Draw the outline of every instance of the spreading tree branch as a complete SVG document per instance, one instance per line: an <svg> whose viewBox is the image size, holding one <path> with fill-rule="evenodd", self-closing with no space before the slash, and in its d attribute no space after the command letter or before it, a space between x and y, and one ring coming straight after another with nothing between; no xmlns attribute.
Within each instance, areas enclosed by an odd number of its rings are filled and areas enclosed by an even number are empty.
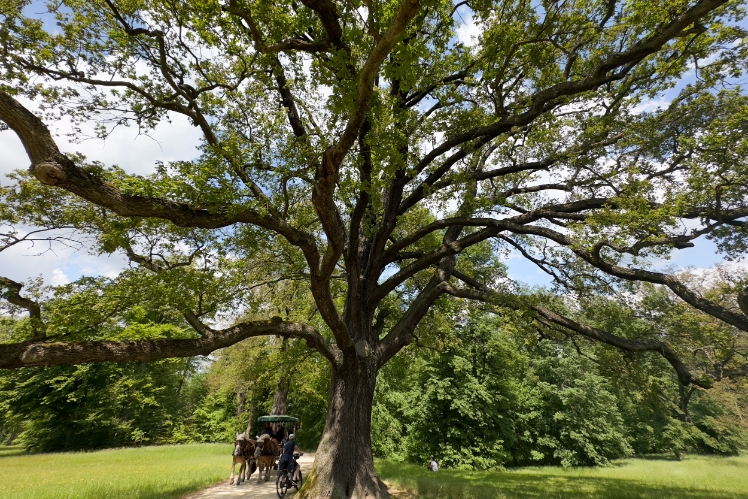
<svg viewBox="0 0 748 499"><path fill-rule="evenodd" d="M414 168L410 178L415 178L435 160L454 148L473 142L482 146L494 138L515 128L519 128L529 125L540 115L558 106L567 97L593 90L605 84L621 80L627 76L634 67L647 57L659 51L668 43L686 30L705 15L723 5L728 0L704 0L697 3L680 15L673 18L670 22L659 27L655 32L640 40L624 51L612 53L578 80L561 82L533 94L528 100L526 110L520 113L503 117L492 124L475 127L467 131L448 138L422 158ZM454 154L460 156L461 151Z"/></svg>
<svg viewBox="0 0 748 499"><path fill-rule="evenodd" d="M546 320L593 340L613 346L625 351L636 352L644 352L649 351L658 353L664 357L675 370L679 380L685 385L694 384L708 389L710 383L693 375L672 348L664 343L657 340L642 338L634 340L620 337L594 327L580 323L562 315L542 305L536 304L529 307ZM503 295L472 279L467 279L467 284L472 285L472 289L447 286L445 292L456 297L489 302L494 302Z"/></svg>
<svg viewBox="0 0 748 499"><path fill-rule="evenodd" d="M20 138L32 163L29 170L38 180L47 185L57 186L93 203L113 211L120 216L167 219L178 226L213 229L229 226L238 223L248 223L276 232L301 249L311 265L319 261L316 242L312 236L269 214L249 208L229 211L228 206L217 206L211 210L200 208L162 198L124 194L116 187L107 183L78 166L60 151L46 125L11 96L0 91L0 117Z"/></svg>
<svg viewBox="0 0 748 499"><path fill-rule="evenodd" d="M216 350L230 346L247 338L258 336L275 335L284 337L304 339L309 347L318 351L335 366L339 364L340 353L313 328L307 325L287 322L275 318L269 321L257 321L241 323L222 330L215 330L205 327L203 336L195 339L170 339L122 341L52 342L33 341L11 344L0 344L0 368L7 369L34 366L64 365L94 362L114 362L151 361L175 357L190 357L200 355L207 355Z"/></svg>

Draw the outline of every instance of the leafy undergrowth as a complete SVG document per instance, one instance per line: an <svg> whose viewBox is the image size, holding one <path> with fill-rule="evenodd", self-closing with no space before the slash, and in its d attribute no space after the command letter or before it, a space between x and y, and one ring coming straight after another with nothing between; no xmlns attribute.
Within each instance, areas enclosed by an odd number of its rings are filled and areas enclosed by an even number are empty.
<svg viewBox="0 0 748 499"><path fill-rule="evenodd" d="M195 444L106 450L93 452L26 455L9 455L0 452L0 496L4 499L115 499L124 498L133 499L180 498L186 494L206 487L229 476L231 461L231 446L224 444Z"/></svg>
<svg viewBox="0 0 748 499"><path fill-rule="evenodd" d="M631 459L616 461L609 467L564 469L559 467L528 467L499 472L484 472L445 470L433 473L422 467L377 460L376 467L381 478L393 488L394 494L398 499L414 498L423 499L659 499L748 499L748 455L738 457L713 457L693 456L679 462L667 459Z"/></svg>

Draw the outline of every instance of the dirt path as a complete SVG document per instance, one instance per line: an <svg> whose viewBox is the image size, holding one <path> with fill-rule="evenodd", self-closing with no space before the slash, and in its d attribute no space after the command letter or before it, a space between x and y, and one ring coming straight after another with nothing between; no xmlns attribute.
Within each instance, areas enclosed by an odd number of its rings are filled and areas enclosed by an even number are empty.
<svg viewBox="0 0 748 499"><path fill-rule="evenodd" d="M230 485L228 477L224 481L219 484L195 493L191 494L182 499L220 499L229 498L268 499L277 498L276 489L276 481L277 471L271 471L270 478L267 482L262 481L258 483L258 472L256 472L246 481L239 485ZM313 467L314 454L306 454L300 457L298 461L301 467L304 481ZM295 489L291 489L286 497L295 495Z"/></svg>

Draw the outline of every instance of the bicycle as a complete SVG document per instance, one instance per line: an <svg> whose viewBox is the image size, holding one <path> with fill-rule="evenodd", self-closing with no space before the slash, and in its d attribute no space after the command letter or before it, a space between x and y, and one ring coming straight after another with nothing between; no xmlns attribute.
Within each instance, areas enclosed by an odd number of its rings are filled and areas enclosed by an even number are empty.
<svg viewBox="0 0 748 499"><path fill-rule="evenodd" d="M298 491L302 484L302 473L299 469L299 479L295 482L293 481L293 470L289 475L288 466L286 466L283 470L279 470L276 481L276 487L278 498L284 498L289 489L293 487ZM299 453L294 453L290 468L294 470L300 455Z"/></svg>

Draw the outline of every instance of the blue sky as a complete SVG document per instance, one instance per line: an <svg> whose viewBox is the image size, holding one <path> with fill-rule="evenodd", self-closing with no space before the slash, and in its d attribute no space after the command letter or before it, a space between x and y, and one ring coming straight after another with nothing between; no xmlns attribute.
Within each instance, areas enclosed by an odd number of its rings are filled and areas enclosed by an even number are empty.
<svg viewBox="0 0 748 499"><path fill-rule="evenodd" d="M702 236L695 241L695 247L680 250L674 249L669 260L660 260L654 263L653 268L657 270L684 269L690 267L705 269L710 268L725 262L724 258L719 254L716 245ZM508 274L511 279L533 286L550 287L552 282L551 277L531 262L519 256L504 261L508 267Z"/></svg>

